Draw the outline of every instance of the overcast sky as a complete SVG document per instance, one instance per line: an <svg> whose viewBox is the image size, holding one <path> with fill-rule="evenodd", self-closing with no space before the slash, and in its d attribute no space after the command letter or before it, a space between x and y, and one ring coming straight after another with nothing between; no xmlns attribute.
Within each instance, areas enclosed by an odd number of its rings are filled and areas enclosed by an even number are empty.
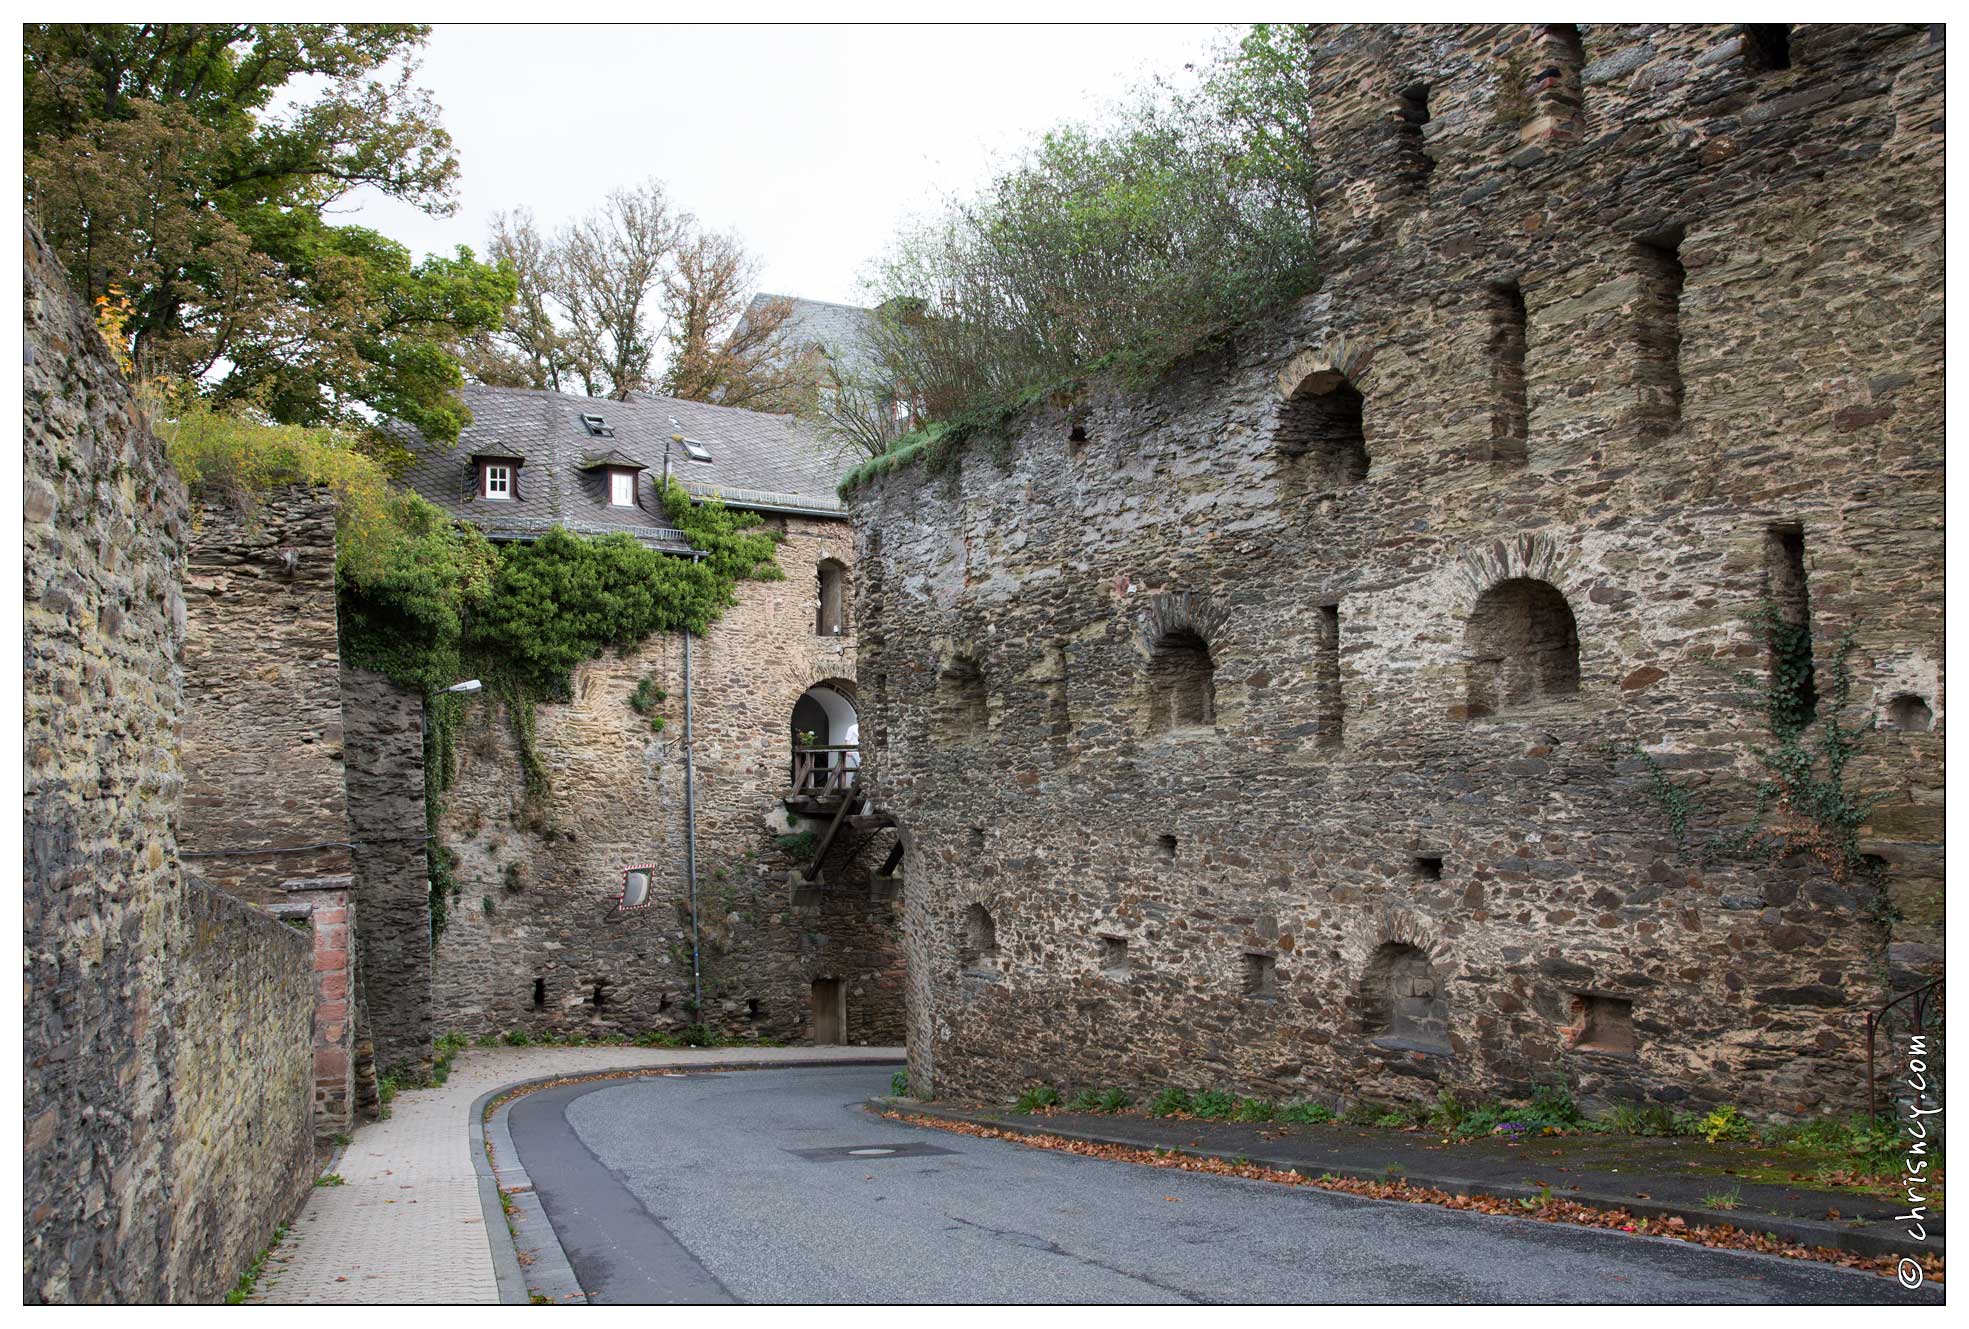
<svg viewBox="0 0 1969 1329"><path fill-rule="evenodd" d="M859 274L906 216L982 177L993 161L1058 121L1097 110L1139 75L1177 73L1210 45L1215 29L1197 26L934 26L794 27L439 26L429 40L419 81L437 96L463 170L456 215L441 219L374 197L338 209L341 218L373 226L423 253L464 243L482 252L488 216L501 209L529 206L546 230L589 209L611 189L656 175L675 201L715 228L735 228L762 262L761 289L819 299L857 301Z"/></svg>

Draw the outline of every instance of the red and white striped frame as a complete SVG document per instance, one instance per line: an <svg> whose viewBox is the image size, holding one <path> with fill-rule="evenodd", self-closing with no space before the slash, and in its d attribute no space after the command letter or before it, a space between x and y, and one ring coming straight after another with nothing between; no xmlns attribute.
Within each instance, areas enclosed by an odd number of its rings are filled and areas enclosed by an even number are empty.
<svg viewBox="0 0 1969 1329"><path fill-rule="evenodd" d="M654 864L640 864L625 866L622 870L622 889L618 897L617 912L627 912L649 907L654 895ZM631 905L627 903L629 879L630 873L642 872L648 880L649 884L641 904Z"/></svg>

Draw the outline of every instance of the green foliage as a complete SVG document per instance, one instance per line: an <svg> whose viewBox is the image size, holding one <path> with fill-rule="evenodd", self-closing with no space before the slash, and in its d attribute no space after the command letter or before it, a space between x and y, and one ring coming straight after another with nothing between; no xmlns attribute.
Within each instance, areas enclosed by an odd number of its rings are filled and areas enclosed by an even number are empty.
<svg viewBox="0 0 1969 1329"><path fill-rule="evenodd" d="M1530 1105L1530 1115L1542 1125L1575 1126L1582 1120L1582 1115L1565 1082L1556 1078L1535 1086Z"/></svg>
<svg viewBox="0 0 1969 1329"><path fill-rule="evenodd" d="M319 1176L315 1179L313 1185L317 1188L331 1188L346 1185L345 1179L341 1175L334 1173L327 1173Z"/></svg>
<svg viewBox="0 0 1969 1329"><path fill-rule="evenodd" d="M906 1069L892 1073L890 1088L891 1097L905 1097L909 1095L909 1077Z"/></svg>
<svg viewBox="0 0 1969 1329"><path fill-rule="evenodd" d="M1241 1122L1270 1122L1277 1116L1277 1106L1268 1100L1256 1098L1239 1098L1232 1114L1232 1119Z"/></svg>
<svg viewBox="0 0 1969 1329"><path fill-rule="evenodd" d="M952 201L940 217L901 233L879 265L872 294L881 311L869 334L880 393L837 390L823 395L825 423L838 438L890 462L854 472L844 488L910 460L936 460L975 433L1002 431L1005 418L1080 375L1107 368L1136 383L1152 379L1183 358L1220 341L1251 316L1311 290L1317 281L1313 219L1315 170L1306 82L1315 48L1302 26L1264 26L1216 54L1193 91L1139 87L1095 122L1057 126L968 197ZM893 404L899 395L916 421L947 426L897 437Z"/></svg>
<svg viewBox="0 0 1969 1329"><path fill-rule="evenodd" d="M1278 1110L1276 1120L1296 1124L1324 1124L1334 1120L1335 1115L1329 1106L1317 1102L1284 1103Z"/></svg>
<svg viewBox="0 0 1969 1329"><path fill-rule="evenodd" d="M628 700L631 709L648 719L652 732L661 732L666 723L664 716L655 713L658 706L667 699L667 691L656 685L655 676L651 674L640 679Z"/></svg>
<svg viewBox="0 0 1969 1329"><path fill-rule="evenodd" d="M1049 1085L1040 1085L1029 1088L1020 1094L1014 1105L1014 1111L1029 1113L1044 1108L1059 1106L1062 1100L1059 1090Z"/></svg>
<svg viewBox="0 0 1969 1329"><path fill-rule="evenodd" d="M355 190L370 190L438 215L450 211L458 166L434 103L409 77L428 29L413 25L102 23L28 25L24 32L24 163L29 206L86 300L119 293L129 300L128 351L142 369L201 383L221 400L254 402L284 423L357 423L379 414L409 420L434 439L450 441L468 417L453 392L462 380L456 348L463 339L496 328L515 287L511 270L477 262L467 250L414 262L409 250L370 229L328 224L334 204Z"/></svg>
<svg viewBox="0 0 1969 1329"><path fill-rule="evenodd" d="M1740 1207L1742 1195L1741 1186L1732 1186L1729 1190L1704 1194L1702 1204L1708 1208L1727 1211Z"/></svg>
<svg viewBox="0 0 1969 1329"><path fill-rule="evenodd" d="M1230 1118L1236 1107L1236 1099L1231 1093L1220 1090L1208 1090L1191 1096L1190 1113L1200 1119L1215 1120Z"/></svg>
<svg viewBox="0 0 1969 1329"><path fill-rule="evenodd" d="M1709 1143L1748 1139L1753 1133L1752 1122L1734 1105L1726 1105L1712 1110L1701 1117L1696 1126L1696 1132Z"/></svg>
<svg viewBox="0 0 1969 1329"><path fill-rule="evenodd" d="M1148 1110L1152 1117L1168 1117L1186 1114L1191 1111L1192 1103L1191 1096L1187 1091L1177 1088L1167 1088L1157 1092L1151 1101Z"/></svg>
<svg viewBox="0 0 1969 1329"><path fill-rule="evenodd" d="M289 1230L288 1224L283 1223L275 1226L270 1243L257 1254L241 1273L233 1288L226 1293L225 1302L229 1305L243 1304L254 1294L258 1280L272 1251L283 1242Z"/></svg>
<svg viewBox="0 0 1969 1329"><path fill-rule="evenodd" d="M1125 1092L1117 1089L1096 1090L1090 1088L1079 1091L1066 1105L1074 1112L1111 1114L1125 1110L1132 1101Z"/></svg>

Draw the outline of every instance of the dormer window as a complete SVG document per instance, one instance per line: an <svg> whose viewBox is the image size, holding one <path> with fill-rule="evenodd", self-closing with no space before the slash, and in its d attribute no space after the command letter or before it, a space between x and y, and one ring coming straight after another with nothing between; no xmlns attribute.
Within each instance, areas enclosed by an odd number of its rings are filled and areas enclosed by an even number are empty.
<svg viewBox="0 0 1969 1329"><path fill-rule="evenodd" d="M610 505L620 507L632 507L636 505L636 472L628 470L617 469L609 471L609 483Z"/></svg>
<svg viewBox="0 0 1969 1329"><path fill-rule="evenodd" d="M483 468L483 497L490 500L501 500L510 501L512 497L512 468L508 465L496 463L486 463Z"/></svg>

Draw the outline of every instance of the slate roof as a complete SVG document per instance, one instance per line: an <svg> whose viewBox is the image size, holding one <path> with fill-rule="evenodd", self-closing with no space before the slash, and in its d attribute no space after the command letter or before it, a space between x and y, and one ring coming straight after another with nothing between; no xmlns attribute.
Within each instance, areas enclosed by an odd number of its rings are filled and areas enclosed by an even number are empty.
<svg viewBox="0 0 1969 1329"><path fill-rule="evenodd" d="M791 307L786 324L791 344L801 349L814 344L845 373L857 373L874 367L875 359L868 332L877 312L868 308L773 294L761 293L748 306L745 318L768 301L787 300Z"/></svg>
<svg viewBox="0 0 1969 1329"><path fill-rule="evenodd" d="M680 553L690 552L683 535L669 524L655 498L668 449L671 473L694 497L723 499L729 506L848 518L835 490L855 459L794 417L638 394L623 402L534 390L467 385L460 392L474 419L451 448L429 444L406 426L397 431L414 456L401 481L437 505L477 524L494 540L533 540L558 525L581 535L626 531L652 547ZM506 502L479 498L473 454L520 457L517 498ZM608 501L607 472L594 464L612 455L649 469L638 479L638 508L613 507ZM680 432L710 450L710 463L691 462L670 436ZM580 421L583 414L602 414L614 431L612 438L596 437Z"/></svg>

